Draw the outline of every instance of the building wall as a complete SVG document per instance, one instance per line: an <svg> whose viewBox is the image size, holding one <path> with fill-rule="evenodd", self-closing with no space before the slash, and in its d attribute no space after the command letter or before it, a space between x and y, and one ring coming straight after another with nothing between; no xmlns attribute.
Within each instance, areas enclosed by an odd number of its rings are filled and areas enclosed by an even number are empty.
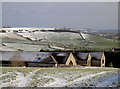
<svg viewBox="0 0 120 89"><path fill-rule="evenodd" d="M73 54L71 52L66 62L66 65L70 65L72 62L73 66L76 66L77 65L76 60Z"/></svg>

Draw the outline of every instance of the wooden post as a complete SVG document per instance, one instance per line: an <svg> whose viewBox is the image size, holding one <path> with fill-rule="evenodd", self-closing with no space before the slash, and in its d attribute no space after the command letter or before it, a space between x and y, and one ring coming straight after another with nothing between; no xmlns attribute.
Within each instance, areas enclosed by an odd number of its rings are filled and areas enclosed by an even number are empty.
<svg viewBox="0 0 120 89"><path fill-rule="evenodd" d="M91 66L91 57L90 53L88 54L87 65L90 66Z"/></svg>
<svg viewBox="0 0 120 89"><path fill-rule="evenodd" d="M52 55L51 57L55 62L56 63L55 66L56 68L58 66L58 62L56 60Z"/></svg>

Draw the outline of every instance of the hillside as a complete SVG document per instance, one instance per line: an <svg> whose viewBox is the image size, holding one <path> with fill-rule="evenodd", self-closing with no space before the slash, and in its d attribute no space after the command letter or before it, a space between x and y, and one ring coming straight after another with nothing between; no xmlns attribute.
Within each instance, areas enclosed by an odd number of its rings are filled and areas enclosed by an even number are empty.
<svg viewBox="0 0 120 89"><path fill-rule="evenodd" d="M51 51L58 50L74 50L89 49L87 48L94 49L109 49L118 47L117 43L115 43L113 39L105 38L107 37L100 36L93 34L84 33L76 30L68 30L52 29L48 29L48 28L44 30L44 29L37 28L21 29L17 29L16 31L14 27L13 31L11 27L9 30L3 29L7 31L5 32L0 33L2 36L0 38L2 38L2 44L3 48L0 48L1 50L6 51L6 50L11 51L11 49L14 50L32 51L38 51L42 50L42 49ZM12 32L9 32L10 31Z"/></svg>

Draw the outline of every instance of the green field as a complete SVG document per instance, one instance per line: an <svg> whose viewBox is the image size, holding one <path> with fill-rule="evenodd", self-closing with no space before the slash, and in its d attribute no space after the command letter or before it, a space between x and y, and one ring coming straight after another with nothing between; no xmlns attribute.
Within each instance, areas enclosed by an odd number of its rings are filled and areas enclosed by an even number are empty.
<svg viewBox="0 0 120 89"><path fill-rule="evenodd" d="M93 41L93 43L88 47L93 48L99 48L103 49L108 48L113 48L118 46L115 42L114 44L114 40L103 37L102 37L95 35L89 35L88 33L88 37L85 39L88 41Z"/></svg>

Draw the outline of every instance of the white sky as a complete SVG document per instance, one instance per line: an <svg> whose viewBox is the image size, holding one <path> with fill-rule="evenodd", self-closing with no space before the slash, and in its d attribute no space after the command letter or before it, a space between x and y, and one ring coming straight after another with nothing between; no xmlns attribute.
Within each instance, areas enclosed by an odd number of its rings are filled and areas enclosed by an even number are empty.
<svg viewBox="0 0 120 89"><path fill-rule="evenodd" d="M120 1L120 0L0 0L3 2L116 2Z"/></svg>
<svg viewBox="0 0 120 89"><path fill-rule="evenodd" d="M81 2L77 3L63 2L54 3L50 2L39 2L33 3L35 2L25 2L27 3L21 2L16 3L14 2L3 2L2 5L2 15L3 22L2 20L3 26L19 26L38 27L61 27L80 28L85 28L104 29L118 29L118 9L117 2ZM32 1L33 0L26 0L28 1ZM11 1L15 1L13 0L8 0ZM93 0L88 0L91 1L95 1ZM103 0L99 0L97 1L101 1ZM107 1L109 0L105 0L103 1ZM37 1L38 0L35 0L33 1ZM51 0L50 0L48 1L53 1ZM111 0L110 0L108 1L113 1ZM40 0L39 1L43 1L41 0ZM7 0L3 0L5 1ZM14 0L16 1L18 0Z"/></svg>

